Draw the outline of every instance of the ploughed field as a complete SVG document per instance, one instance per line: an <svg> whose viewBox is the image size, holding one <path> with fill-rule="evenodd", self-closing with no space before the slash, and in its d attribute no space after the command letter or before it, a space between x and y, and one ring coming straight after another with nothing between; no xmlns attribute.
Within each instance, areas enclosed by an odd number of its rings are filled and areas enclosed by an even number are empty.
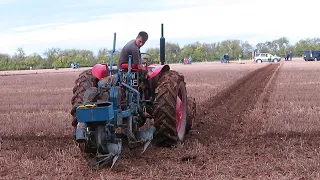
<svg viewBox="0 0 320 180"><path fill-rule="evenodd" d="M1 121L0 136L0 179L180 179L231 179L235 178L256 179L320 179L320 97L319 93L320 85L320 62L305 62L299 58L292 61L283 61L279 63L266 63L258 64L245 62L246 64L233 63L227 64L215 63L184 65L172 65L171 68L184 74L187 85L188 94L197 100L197 126L187 137L185 143L176 148L163 148L149 147L144 155L140 155L141 149L129 150L125 149L112 170L106 168L95 171L88 169L86 160L80 154L72 135L70 108L70 102L74 81L83 69L72 70L42 71L28 71L18 74L0 72L1 89L0 94L0 117ZM27 74L31 72L38 74Z"/></svg>

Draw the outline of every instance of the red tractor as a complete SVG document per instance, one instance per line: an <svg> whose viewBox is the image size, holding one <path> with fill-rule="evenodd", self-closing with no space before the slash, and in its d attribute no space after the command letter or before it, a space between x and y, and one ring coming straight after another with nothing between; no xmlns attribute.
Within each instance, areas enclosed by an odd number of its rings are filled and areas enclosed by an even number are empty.
<svg viewBox="0 0 320 180"><path fill-rule="evenodd" d="M150 65L149 58L144 58L145 70L139 70L136 64L132 64L132 57L129 55L129 63L122 64L118 69L112 69L112 61L109 68L106 64L97 64L92 68L81 73L75 82L73 90L73 96L71 102L73 106L71 112L75 129L75 137L81 148L86 153L96 153L94 165L113 159L113 165L120 153L122 146L122 141L121 137L127 137L129 149L142 146L144 152L150 143L159 146L171 146L176 144L185 140L185 135L195 126L196 106L195 99L187 96L187 91L184 76L176 71L170 69L170 65L164 65L165 59L165 54L164 50L165 42L163 35L163 25L161 25L162 31L162 35L160 39L160 57L161 65ZM80 123L84 124L83 128L79 128ZM113 53L115 48L115 41L114 39Z"/></svg>

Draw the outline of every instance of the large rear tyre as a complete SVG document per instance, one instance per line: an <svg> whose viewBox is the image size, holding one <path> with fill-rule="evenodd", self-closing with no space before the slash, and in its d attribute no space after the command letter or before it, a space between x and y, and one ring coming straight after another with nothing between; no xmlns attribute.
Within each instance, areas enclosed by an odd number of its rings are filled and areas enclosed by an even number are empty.
<svg viewBox="0 0 320 180"><path fill-rule="evenodd" d="M97 87L97 84L99 80L94 76L93 77L91 69L88 69L79 74L78 78L75 81L75 85L72 91L73 93L72 99L71 100L72 108L70 113L72 116L72 126L76 129L78 122L77 123L76 113L76 109L74 106L75 104L79 104L83 103L84 94L86 91L88 89L92 87ZM79 143L78 146L81 151L81 152L88 153L93 153L97 150L94 148L91 147L93 146L89 143L91 142L85 142L83 143Z"/></svg>
<svg viewBox="0 0 320 180"><path fill-rule="evenodd" d="M77 126L77 121L75 111L76 113L76 110L74 106L75 104L79 104L83 103L83 99L85 91L90 88L93 87L97 87L97 82L98 84L99 79L94 76L93 77L92 70L90 69L88 69L79 74L78 78L75 81L75 85L72 91L73 92L73 96L71 100L72 108L70 113L72 116L73 117L72 122L72 126L75 127Z"/></svg>
<svg viewBox="0 0 320 180"><path fill-rule="evenodd" d="M157 146L171 146L176 144L185 140L185 136L187 132L187 127L188 123L187 121L188 109L188 105L187 92L184 80L184 76L180 75L177 71L170 70L169 71L163 72L162 76L159 78L158 85L156 89L155 106L153 115L154 117L154 122L156 129L154 137L153 144Z"/></svg>

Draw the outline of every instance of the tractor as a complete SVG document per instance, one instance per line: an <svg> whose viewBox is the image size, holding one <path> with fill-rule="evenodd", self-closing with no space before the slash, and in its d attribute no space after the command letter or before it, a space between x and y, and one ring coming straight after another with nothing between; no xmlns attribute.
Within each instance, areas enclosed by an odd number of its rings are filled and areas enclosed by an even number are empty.
<svg viewBox="0 0 320 180"><path fill-rule="evenodd" d="M131 54L128 58L128 63L121 64L118 68L113 68L113 53L115 52L116 32L114 35L113 50L111 54L109 66L106 64L96 64L90 69L83 71L75 81L75 85L73 89L73 96L71 101L72 107L71 114L73 118L74 134L75 140L84 154L93 156L88 163L89 167L99 167L103 164L110 163L112 168L119 157L124 143L131 149L141 147L143 154L150 144L163 147L171 147L184 142L187 133L195 126L196 106L195 99L187 96L187 91L184 76L176 71L170 69L169 65L165 64L165 40L163 36L163 24L161 24L160 53L160 60L161 64L152 64L149 58L150 54L144 53L143 63L145 70L138 69L137 64L133 64Z"/></svg>
<svg viewBox="0 0 320 180"><path fill-rule="evenodd" d="M72 62L71 65L72 70L73 69L80 68L80 67L79 63L75 62Z"/></svg>

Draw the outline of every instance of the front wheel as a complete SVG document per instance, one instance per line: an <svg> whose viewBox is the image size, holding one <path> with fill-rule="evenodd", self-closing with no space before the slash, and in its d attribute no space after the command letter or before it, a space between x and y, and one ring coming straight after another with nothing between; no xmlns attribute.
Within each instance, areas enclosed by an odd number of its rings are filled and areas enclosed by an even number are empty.
<svg viewBox="0 0 320 180"><path fill-rule="evenodd" d="M155 119L155 124L156 130L153 143L157 146L169 146L174 145L185 140L185 136L187 132L188 121L187 117L188 113L188 105L187 92L184 80L184 76L175 71L171 70L166 72L160 77L156 91L155 103L156 103L153 114Z"/></svg>

